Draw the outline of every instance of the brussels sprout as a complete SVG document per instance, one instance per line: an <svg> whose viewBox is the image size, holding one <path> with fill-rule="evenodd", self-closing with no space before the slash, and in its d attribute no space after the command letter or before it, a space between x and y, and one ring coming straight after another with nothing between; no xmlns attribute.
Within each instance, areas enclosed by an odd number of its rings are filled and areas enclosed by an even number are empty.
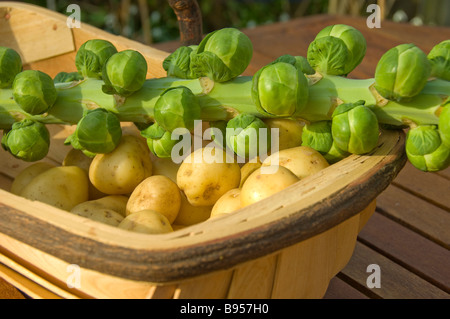
<svg viewBox="0 0 450 319"><path fill-rule="evenodd" d="M166 58L163 62L163 67L166 72L167 70L167 77L172 77L170 76L186 79L196 78L196 76L192 73L190 65L191 65L191 56L197 53L198 45L193 45L191 46L181 46Z"/></svg>
<svg viewBox="0 0 450 319"><path fill-rule="evenodd" d="M74 133L74 137L83 150L96 154L101 153L108 153L114 150L121 141L122 133L120 122L116 115L102 108L91 110L86 112L78 123Z"/></svg>
<svg viewBox="0 0 450 319"><path fill-rule="evenodd" d="M355 103L347 103L339 105L332 114L332 135L336 146L343 151L354 154L363 154L369 152L376 147L377 143L378 143L379 131L378 121L376 115L366 106L364 101L359 101Z"/></svg>
<svg viewBox="0 0 450 319"><path fill-rule="evenodd" d="M48 154L50 142L50 135L48 130L44 124L29 119L25 119L21 121L14 123L9 131L4 133L1 142L2 148L9 152L16 158L29 162L37 161L43 159Z"/></svg>
<svg viewBox="0 0 450 319"><path fill-rule="evenodd" d="M22 63L20 55L14 50L9 48L4 47L0 47L0 88L10 88L13 82L16 75L22 71Z"/></svg>
<svg viewBox="0 0 450 319"><path fill-rule="evenodd" d="M446 146L450 148L450 104L447 104L442 110L439 117L439 121L438 126L440 134L442 141Z"/></svg>
<svg viewBox="0 0 450 319"><path fill-rule="evenodd" d="M54 83L65 83L70 82L83 80L83 76L77 72L61 72L57 74L54 79L53 78Z"/></svg>
<svg viewBox="0 0 450 319"><path fill-rule="evenodd" d="M182 86L166 89L158 99L155 104L154 111L154 116L155 120L161 127L170 132L171 132L177 128L185 128L192 132L194 125L194 121L201 118L201 109L196 96L192 92L189 88Z"/></svg>
<svg viewBox="0 0 450 319"><path fill-rule="evenodd" d="M450 40L445 40L432 48L427 57L431 64L431 76L439 78L450 81Z"/></svg>
<svg viewBox="0 0 450 319"><path fill-rule="evenodd" d="M233 28L225 28L209 33L200 43L197 52L191 56L191 69L195 77L208 77L216 82L224 82L232 79L242 74L249 64L253 53L253 47L249 38L243 33L237 29Z"/></svg>
<svg viewBox="0 0 450 319"><path fill-rule="evenodd" d="M106 40L98 39L91 39L81 45L81 46L77 52L75 59L75 64L78 71L83 77L98 78L99 80L102 76L102 71L105 63L113 54L117 53L117 50L113 44Z"/></svg>
<svg viewBox="0 0 450 319"><path fill-rule="evenodd" d="M147 63L142 54L134 50L126 50L119 52L110 57L104 66L103 71L103 79L105 84L102 88L105 93L110 94L115 94L126 97L141 89L146 79L147 73Z"/></svg>
<svg viewBox="0 0 450 319"><path fill-rule="evenodd" d="M302 56L293 56L288 54L280 56L273 62L285 62L294 65L294 66L302 71L302 73L306 74L311 75L315 73L315 71L311 66L306 58Z"/></svg>
<svg viewBox="0 0 450 319"><path fill-rule="evenodd" d="M406 143L406 153L409 160L415 167L423 171L438 171L447 168L450 164L450 148L442 143L437 127L433 125L428 125L424 126L420 126L410 129L407 134Z"/></svg>
<svg viewBox="0 0 450 319"><path fill-rule="evenodd" d="M28 70L18 73L13 82L13 97L17 104L27 113L35 115L44 113L49 110L56 100L57 96L57 92L53 80L49 75L37 70Z"/></svg>
<svg viewBox="0 0 450 319"><path fill-rule="evenodd" d="M172 139L172 134L168 131L161 127L158 123L154 123L147 128L141 131L141 136L145 137L147 141L147 144L151 152L156 156L160 158L170 158L171 156L173 147L181 140L181 136L176 139Z"/></svg>
<svg viewBox="0 0 450 319"><path fill-rule="evenodd" d="M238 155L243 158L254 158L259 155L261 151L267 152L270 148L271 139L268 127L262 120L250 114L242 113L228 121L226 129L226 145Z"/></svg>
<svg viewBox="0 0 450 319"><path fill-rule="evenodd" d="M324 157L329 163L335 163L351 154L338 148L334 142L332 134L332 125L331 121L319 121L307 124L303 127L302 138L302 146L307 146L312 148L321 153Z"/></svg>
<svg viewBox="0 0 450 319"><path fill-rule="evenodd" d="M252 98L258 109L263 114L280 117L283 116L290 116L300 112L307 103L309 93L308 82L302 71L291 64L284 62L276 62L265 66L256 72L252 80Z"/></svg>
<svg viewBox="0 0 450 319"><path fill-rule="evenodd" d="M307 59L309 63L317 72L332 75L347 75L359 65L364 57L366 52L366 40L360 31L350 26L342 24L338 24L329 26L320 31L314 40L309 46L307 52Z"/></svg>
<svg viewBox="0 0 450 319"><path fill-rule="evenodd" d="M392 100L404 100L415 96L420 93L426 84L431 72L431 65L423 51L413 44L401 44L387 51L381 58L376 66L375 75L375 88L384 98Z"/></svg>

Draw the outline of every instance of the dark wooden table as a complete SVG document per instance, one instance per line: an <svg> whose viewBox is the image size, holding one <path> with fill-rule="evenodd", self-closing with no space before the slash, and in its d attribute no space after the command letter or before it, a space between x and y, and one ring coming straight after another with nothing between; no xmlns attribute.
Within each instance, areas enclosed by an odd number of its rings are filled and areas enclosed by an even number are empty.
<svg viewBox="0 0 450 319"><path fill-rule="evenodd" d="M396 299L425 298L441 299L450 297L450 169L437 173L424 173L407 164L394 181L378 198L376 211L360 234L353 257L348 264L331 282L325 298L377 298ZM254 48L253 60L244 74L252 75L261 67L283 54L299 55L306 56L308 46L318 32L326 26L341 23L351 25L362 32L367 42L367 53L363 61L349 76L353 78L370 78L374 76L375 67L382 54L394 46L404 43L414 43L427 53L435 44L450 38L450 28L417 26L383 21L380 29L369 29L364 18L343 17L320 15L243 30L253 42ZM378 265L380 270L380 288L369 288L367 282L373 271L368 272L367 267L373 264ZM178 41L155 45L155 47L171 52L179 46Z"/></svg>
<svg viewBox="0 0 450 319"><path fill-rule="evenodd" d="M376 211L360 234L352 258L348 264L331 282L325 298L348 299L373 298L396 299L441 299L450 297L450 169L437 173L422 173L408 163L394 181L378 198ZM434 27L417 27L407 24L397 24L384 20L379 29L369 29L364 18L337 17L331 16L314 16L282 23L263 26L243 31L251 38L254 45L254 53L252 61L245 74L252 75L261 67L283 54L301 55L306 56L308 46L318 32L327 25L343 23L354 26L362 32L366 38L368 47L365 59L349 76L355 78L364 78L373 77L376 64L383 53L393 46L403 43L414 43L427 53L438 42L450 38L450 28ZM0 279L0 298L18 298L23 297L17 290ZM373 272L367 269L369 265L379 265L380 288L368 288L367 281ZM170 52L178 48L178 41L153 46Z"/></svg>

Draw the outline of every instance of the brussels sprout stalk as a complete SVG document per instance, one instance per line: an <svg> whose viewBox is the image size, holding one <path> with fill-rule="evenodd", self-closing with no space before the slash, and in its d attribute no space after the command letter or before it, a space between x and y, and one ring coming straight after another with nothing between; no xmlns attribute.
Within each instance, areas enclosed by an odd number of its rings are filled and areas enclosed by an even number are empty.
<svg viewBox="0 0 450 319"><path fill-rule="evenodd" d="M45 124L76 124L82 117L85 111L101 107L117 115L121 122L150 123L154 121L154 107L160 95L170 87L184 86L188 88L197 96L201 109L200 119L207 121L217 121L230 119L241 113L251 114L263 118L274 117L265 113L261 113L253 101L251 93L252 77L248 76L242 76L223 83L215 83L213 89L205 95L200 79L163 78L146 80L142 89L129 96L122 105L117 106L114 97L101 91L104 81L88 78L79 82L55 84L58 94L56 101L48 113L40 115L31 115L23 111L12 98L12 89L0 89L0 129L9 129L13 123L26 118L35 120ZM352 103L358 100L364 100L366 105L375 113L380 124L387 124L395 126L404 126L411 122L417 125L439 125L439 113L450 94L450 82L439 79L428 81L421 93L410 100L404 102L385 100L380 101L373 89L374 79L351 79L338 76L324 76L323 78L309 86L309 97L304 109L294 117L311 122L330 119L335 108L341 103Z"/></svg>

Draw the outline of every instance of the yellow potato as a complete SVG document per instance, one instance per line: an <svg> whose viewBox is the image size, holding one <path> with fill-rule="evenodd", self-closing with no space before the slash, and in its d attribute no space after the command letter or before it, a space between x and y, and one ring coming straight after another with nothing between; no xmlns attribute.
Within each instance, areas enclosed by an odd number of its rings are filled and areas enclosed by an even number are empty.
<svg viewBox="0 0 450 319"><path fill-rule="evenodd" d="M288 119L282 119L275 118L271 119L265 119L264 121L268 126L270 128L279 128L278 145L279 143L278 149L281 150L290 148L300 146L302 142L302 135L304 123L300 122L296 120Z"/></svg>
<svg viewBox="0 0 450 319"><path fill-rule="evenodd" d="M159 234L172 232L173 228L167 218L163 215L155 211L151 210L143 210L129 215L125 218L122 221L118 226L119 228L135 232L150 234Z"/></svg>
<svg viewBox="0 0 450 319"><path fill-rule="evenodd" d="M179 212L181 204L181 197L179 187L169 178L162 175L153 175L142 181L134 190L130 196L126 208L126 212L127 216L133 213L147 209L159 212L167 218L172 224Z"/></svg>
<svg viewBox="0 0 450 319"><path fill-rule="evenodd" d="M176 218L173 223L180 226L188 226L196 224L206 220L210 217L212 206L195 206L191 205L184 194L180 191L181 197L181 204L179 212Z"/></svg>
<svg viewBox="0 0 450 319"><path fill-rule="evenodd" d="M38 162L30 165L23 169L15 178L11 186L11 193L16 195L20 195L23 190L31 181L33 179L40 174L51 168L56 166L49 163L43 162Z"/></svg>
<svg viewBox="0 0 450 319"><path fill-rule="evenodd" d="M264 167L261 167L252 173L247 179L241 189L240 198L240 202L242 207L250 205L268 197L282 190L300 180L298 177L288 169L282 166L277 167L269 167L274 169L270 171L264 171Z"/></svg>
<svg viewBox="0 0 450 319"><path fill-rule="evenodd" d="M106 154L97 154L94 158L89 169L89 178L93 185L102 192L106 194L113 195L129 194L134 190L136 186L146 178L152 175L152 163L150 159L149 150L145 142L137 136L129 135L124 135L115 150Z"/></svg>
<svg viewBox="0 0 450 319"><path fill-rule="evenodd" d="M93 159L84 154L81 150L79 150L72 148L66 155L62 163L63 166L77 166L81 168L89 175L89 168L91 163ZM93 185L91 181L89 181L89 199L94 200L105 196L107 195L100 191Z"/></svg>
<svg viewBox="0 0 450 319"><path fill-rule="evenodd" d="M172 159L168 158L157 158L156 155L152 161L153 167L153 175L163 175L169 177L172 181L176 183L176 178L177 172L180 166L180 164L178 164L172 161Z"/></svg>
<svg viewBox="0 0 450 319"><path fill-rule="evenodd" d="M233 158L229 156L222 149L215 147L204 147L196 150L189 155L182 163L177 173L177 184L186 196L191 205L196 206L212 206L225 193L231 189L239 187L240 177L240 167Z"/></svg>
<svg viewBox="0 0 450 319"><path fill-rule="evenodd" d="M260 162L259 158L254 162L250 161L244 164L241 168L241 178L239 188L240 186L241 188L245 181L248 177L252 173L262 165L261 160Z"/></svg>
<svg viewBox="0 0 450 319"><path fill-rule="evenodd" d="M103 223L114 226L118 226L125 216L125 212L126 202L127 198L123 196L112 195L96 200L92 200L81 203L72 208L70 212L77 215L81 216Z"/></svg>
<svg viewBox="0 0 450 319"><path fill-rule="evenodd" d="M75 206L88 200L88 179L86 173L80 168L76 166L58 166L47 170L37 176L25 187L21 193L21 196L33 200L40 201L67 211L69 211Z"/></svg>
<svg viewBox="0 0 450 319"><path fill-rule="evenodd" d="M285 149L271 155L264 160L262 166L279 165L288 169L294 173L298 178L302 179L316 173L330 165L323 156L322 154L308 146L299 146L293 148Z"/></svg>
<svg viewBox="0 0 450 319"><path fill-rule="evenodd" d="M236 188L229 191L220 197L213 207L211 213L210 217L212 218L225 215L234 212L242 207L241 204L240 194L241 190L240 188Z"/></svg>

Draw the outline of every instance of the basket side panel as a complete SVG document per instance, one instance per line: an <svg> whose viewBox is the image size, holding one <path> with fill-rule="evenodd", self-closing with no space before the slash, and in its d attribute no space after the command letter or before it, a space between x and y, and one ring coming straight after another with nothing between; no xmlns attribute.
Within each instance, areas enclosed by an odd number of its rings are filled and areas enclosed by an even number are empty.
<svg viewBox="0 0 450 319"><path fill-rule="evenodd" d="M216 272L197 277L180 282L174 294L174 299L225 299L229 289L233 274L233 269Z"/></svg>
<svg viewBox="0 0 450 319"><path fill-rule="evenodd" d="M320 234L294 245L284 249L281 253L279 257L272 296L273 299L286 298L322 298L326 291L332 277L345 266L354 249L359 228L359 214Z"/></svg>
<svg viewBox="0 0 450 319"><path fill-rule="evenodd" d="M245 263L237 267L234 273L233 278L227 298L232 299L266 299L270 298L273 285L277 262L278 254L273 254L268 256L259 258Z"/></svg>

